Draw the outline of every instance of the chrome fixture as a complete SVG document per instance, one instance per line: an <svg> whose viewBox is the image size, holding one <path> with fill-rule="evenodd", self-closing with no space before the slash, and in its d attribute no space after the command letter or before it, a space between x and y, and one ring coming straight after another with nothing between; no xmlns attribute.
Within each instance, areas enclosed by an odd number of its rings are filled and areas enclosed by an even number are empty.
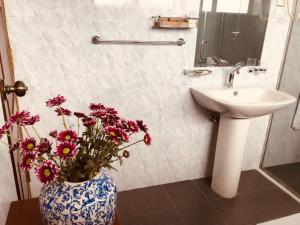
<svg viewBox="0 0 300 225"><path fill-rule="evenodd" d="M9 85L4 86L3 84L3 80L1 80L0 91L1 94L6 94L15 93L18 97L22 97L25 96L26 92L27 92L28 88L24 83L25 82L20 81L16 81L14 85L13 86Z"/></svg>
<svg viewBox="0 0 300 225"><path fill-rule="evenodd" d="M184 69L184 75L195 76L197 76L208 75L212 73L212 71L207 69Z"/></svg>
<svg viewBox="0 0 300 225"><path fill-rule="evenodd" d="M186 29L197 28L198 20L198 18L186 17L169 17L153 16L154 22L153 28L160 29Z"/></svg>
<svg viewBox="0 0 300 225"><path fill-rule="evenodd" d="M94 36L92 39L92 43L95 44L131 44L148 45L174 45L181 46L187 43L185 41L183 38L180 38L176 41L145 41L127 40L103 40L98 36Z"/></svg>
<svg viewBox="0 0 300 225"><path fill-rule="evenodd" d="M235 75L236 74L240 74L240 69L245 66L246 66L245 62L241 61L242 62L238 62L235 66L234 69L230 72L229 77L229 79L227 85L228 88L233 88L233 83Z"/></svg>

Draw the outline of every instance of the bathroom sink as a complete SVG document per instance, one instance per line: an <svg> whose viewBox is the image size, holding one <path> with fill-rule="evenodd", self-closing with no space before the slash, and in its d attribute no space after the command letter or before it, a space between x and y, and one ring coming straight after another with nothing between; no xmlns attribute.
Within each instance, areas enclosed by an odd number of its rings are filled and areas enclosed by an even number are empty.
<svg viewBox="0 0 300 225"><path fill-rule="evenodd" d="M261 88L230 89L214 90L203 90L195 88L191 88L192 95L195 99L201 106L205 108L233 118L248 118L261 116L265 115L270 114L283 108L291 104L296 100L294 97L280 91Z"/></svg>

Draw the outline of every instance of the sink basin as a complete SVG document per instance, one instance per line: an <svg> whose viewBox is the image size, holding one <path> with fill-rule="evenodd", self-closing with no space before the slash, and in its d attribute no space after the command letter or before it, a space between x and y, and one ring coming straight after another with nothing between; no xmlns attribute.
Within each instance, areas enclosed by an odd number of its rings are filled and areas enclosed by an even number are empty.
<svg viewBox="0 0 300 225"><path fill-rule="evenodd" d="M203 90L195 88L191 88L192 95L199 104L203 107L221 114L220 117L218 133L218 138L216 148L212 181L212 189L220 195L226 198L232 198L236 196L242 167L243 155L248 134L249 126L252 117L256 117L269 114L281 109L291 104L296 100L294 97L279 91L260 88L238 89L208 90Z"/></svg>
<svg viewBox="0 0 300 225"><path fill-rule="evenodd" d="M296 100L294 97L279 91L261 88L237 89L209 90L204 90L193 88L191 88L192 95L199 104L203 107L210 110L235 118L248 118L261 116L265 115L270 114L283 108L288 105L292 104Z"/></svg>

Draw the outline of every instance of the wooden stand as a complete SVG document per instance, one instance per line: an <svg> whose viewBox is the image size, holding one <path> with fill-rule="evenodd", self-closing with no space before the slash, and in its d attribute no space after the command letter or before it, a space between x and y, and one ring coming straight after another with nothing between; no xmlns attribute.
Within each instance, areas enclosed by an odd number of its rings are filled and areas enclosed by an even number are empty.
<svg viewBox="0 0 300 225"><path fill-rule="evenodd" d="M43 223L39 208L38 198L34 198L34 199L12 202L7 219L6 224L7 225L42 225ZM117 214L116 216L114 224L115 225L120 225L119 219Z"/></svg>

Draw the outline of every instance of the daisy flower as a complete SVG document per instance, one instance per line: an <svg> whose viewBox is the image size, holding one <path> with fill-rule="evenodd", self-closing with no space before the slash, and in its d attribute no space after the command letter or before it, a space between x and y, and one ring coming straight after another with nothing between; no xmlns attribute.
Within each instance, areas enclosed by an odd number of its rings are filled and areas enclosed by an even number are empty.
<svg viewBox="0 0 300 225"><path fill-rule="evenodd" d="M135 121L128 120L127 122L130 132L131 130L134 134L135 133L139 131L139 127Z"/></svg>
<svg viewBox="0 0 300 225"><path fill-rule="evenodd" d="M96 124L96 120L90 117L86 117L82 119L83 125L87 127L90 127L95 125Z"/></svg>
<svg viewBox="0 0 300 225"><path fill-rule="evenodd" d="M57 130L54 130L50 132L49 135L50 136L54 138L56 138L58 133Z"/></svg>
<svg viewBox="0 0 300 225"><path fill-rule="evenodd" d="M40 116L38 115L33 116L27 117L22 120L19 125L24 126L30 125L34 125L36 123L40 121Z"/></svg>
<svg viewBox="0 0 300 225"><path fill-rule="evenodd" d="M142 120L136 120L138 126L140 130L146 133L147 133L148 129L147 124L146 126Z"/></svg>
<svg viewBox="0 0 300 225"><path fill-rule="evenodd" d="M58 134L57 139L57 140L61 142L68 141L77 141L77 137L78 139L76 132L75 132L72 130L65 130L63 131L62 131Z"/></svg>
<svg viewBox="0 0 300 225"><path fill-rule="evenodd" d="M44 138L43 138L37 146L38 147L36 147L39 154L50 153L52 147L50 146L52 145L48 139Z"/></svg>
<svg viewBox="0 0 300 225"><path fill-rule="evenodd" d="M57 147L56 151L56 155L60 158L65 161L70 158L74 158L75 157L77 153L77 149L75 144L71 142L61 142Z"/></svg>
<svg viewBox="0 0 300 225"><path fill-rule="evenodd" d="M33 138L27 138L23 140L20 143L20 147L23 152L28 152L33 151L36 146L36 140Z"/></svg>
<svg viewBox="0 0 300 225"><path fill-rule="evenodd" d="M34 160L36 159L36 154L35 154L31 152L28 152L24 154L22 160L20 164L20 168L22 168L24 170L30 170L32 168Z"/></svg>
<svg viewBox="0 0 300 225"><path fill-rule="evenodd" d="M46 102L46 106L50 108L52 107L59 106L66 101L65 97L60 95L59 95L55 97L51 99L50 99Z"/></svg>
<svg viewBox="0 0 300 225"><path fill-rule="evenodd" d="M71 116L72 112L69 110L61 107L57 107L55 110L55 112L56 112L58 116L64 115L65 116Z"/></svg>
<svg viewBox="0 0 300 225"><path fill-rule="evenodd" d="M93 111L104 110L105 108L105 106L104 105L100 103L96 104L95 103L91 103L89 107L89 109Z"/></svg>
<svg viewBox="0 0 300 225"><path fill-rule="evenodd" d="M29 117L30 117L30 113L28 111L24 111L24 110L20 112L17 112L9 117L9 122L13 123L17 123L15 124L20 125L23 120Z"/></svg>
<svg viewBox="0 0 300 225"><path fill-rule="evenodd" d="M51 183L57 180L60 170L53 161L49 160L45 160L39 167L35 168L35 172L39 181L42 183L47 184Z"/></svg>
<svg viewBox="0 0 300 225"><path fill-rule="evenodd" d="M150 133L146 133L144 136L144 141L146 145L151 145L152 139L150 135L148 134Z"/></svg>
<svg viewBox="0 0 300 225"><path fill-rule="evenodd" d="M86 115L84 113L78 112L74 112L73 114L78 118L84 118Z"/></svg>

